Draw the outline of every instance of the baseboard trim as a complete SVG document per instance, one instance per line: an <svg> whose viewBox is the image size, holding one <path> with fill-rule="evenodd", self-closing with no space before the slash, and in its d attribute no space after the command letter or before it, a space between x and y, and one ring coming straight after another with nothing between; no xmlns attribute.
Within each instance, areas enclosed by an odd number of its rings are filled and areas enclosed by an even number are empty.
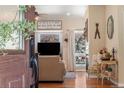
<svg viewBox="0 0 124 93"><path fill-rule="evenodd" d="M121 88L124 88L124 84L122 83L118 83L118 82L111 79L110 80L111 82Z"/></svg>
<svg viewBox="0 0 124 93"><path fill-rule="evenodd" d="M124 84L122 83L118 83L118 87L123 88L124 88Z"/></svg>
<svg viewBox="0 0 124 93"><path fill-rule="evenodd" d="M118 82L111 79L109 80L114 84L118 86Z"/></svg>

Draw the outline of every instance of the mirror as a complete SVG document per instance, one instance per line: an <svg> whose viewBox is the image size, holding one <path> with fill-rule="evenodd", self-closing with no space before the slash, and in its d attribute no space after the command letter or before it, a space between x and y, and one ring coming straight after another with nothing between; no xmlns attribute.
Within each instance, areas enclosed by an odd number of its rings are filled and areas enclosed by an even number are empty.
<svg viewBox="0 0 124 93"><path fill-rule="evenodd" d="M113 38L114 30L114 20L112 15L110 16L109 17L107 21L107 30L108 38L111 39Z"/></svg>

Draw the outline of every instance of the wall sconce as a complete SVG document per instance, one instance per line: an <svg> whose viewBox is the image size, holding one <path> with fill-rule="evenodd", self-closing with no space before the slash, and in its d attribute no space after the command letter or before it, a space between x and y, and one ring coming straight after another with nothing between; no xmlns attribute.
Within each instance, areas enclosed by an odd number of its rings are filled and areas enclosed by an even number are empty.
<svg viewBox="0 0 124 93"><path fill-rule="evenodd" d="M66 42L68 42L68 39L66 38L63 40Z"/></svg>

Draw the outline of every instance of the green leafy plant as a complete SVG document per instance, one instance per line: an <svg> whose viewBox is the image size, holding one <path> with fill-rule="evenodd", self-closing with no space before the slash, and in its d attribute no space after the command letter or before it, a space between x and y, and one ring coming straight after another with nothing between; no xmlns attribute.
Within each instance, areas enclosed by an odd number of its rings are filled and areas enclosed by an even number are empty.
<svg viewBox="0 0 124 93"><path fill-rule="evenodd" d="M21 21L19 21L17 26L17 30L20 31L22 31L22 34L23 36L26 40L30 38L30 35L34 32L36 28L36 24L34 22L30 22L25 20Z"/></svg>
<svg viewBox="0 0 124 93"><path fill-rule="evenodd" d="M24 5L19 5L19 11L26 12L27 11L27 7Z"/></svg>
<svg viewBox="0 0 124 93"><path fill-rule="evenodd" d="M0 23L0 51L3 53L5 49L3 48L5 48L5 44L11 39L13 38L12 35L12 34L14 31L13 32L13 27L12 23L8 23L10 22L6 23Z"/></svg>
<svg viewBox="0 0 124 93"><path fill-rule="evenodd" d="M31 33L35 31L36 27L36 26L35 22L28 21L24 19L20 21L19 20L16 26L18 31L21 31L22 32L22 36L23 36L25 40L26 38L26 40L30 38L30 35L33 34ZM20 5L19 7L19 11L23 12L23 13L27 11L27 6L24 5Z"/></svg>
<svg viewBox="0 0 124 93"><path fill-rule="evenodd" d="M16 20L15 22L15 18L12 22L5 22L7 23L3 22L5 23L0 22L0 50L2 53L3 55L5 48L6 45L5 44L10 40L14 39L12 36L12 35L15 31L20 32L18 31L22 32L22 36L23 36L25 40L30 39L30 35L35 31L36 27L36 26L35 22L31 22L23 19L23 20L17 22ZM19 6L19 10L17 11L20 11L24 13L24 11L25 13L27 9L26 6Z"/></svg>
<svg viewBox="0 0 124 93"><path fill-rule="evenodd" d="M110 67L108 67L107 70L108 72L112 72L112 68Z"/></svg>

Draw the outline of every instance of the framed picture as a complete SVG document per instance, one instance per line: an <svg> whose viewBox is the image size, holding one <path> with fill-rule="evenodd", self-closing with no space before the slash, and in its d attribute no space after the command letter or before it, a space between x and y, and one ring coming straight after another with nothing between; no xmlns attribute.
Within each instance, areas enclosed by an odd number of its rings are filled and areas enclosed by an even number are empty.
<svg viewBox="0 0 124 93"><path fill-rule="evenodd" d="M40 30L61 30L62 28L62 20L40 20L42 21L38 21L37 24L37 29Z"/></svg>
<svg viewBox="0 0 124 93"><path fill-rule="evenodd" d="M112 15L110 16L109 17L107 21L107 34L109 39L112 39L113 38L114 30L114 20Z"/></svg>
<svg viewBox="0 0 124 93"><path fill-rule="evenodd" d="M40 42L46 42L44 43L51 42L59 42L59 34L55 33L51 34L47 33L43 33L41 34L40 35Z"/></svg>

